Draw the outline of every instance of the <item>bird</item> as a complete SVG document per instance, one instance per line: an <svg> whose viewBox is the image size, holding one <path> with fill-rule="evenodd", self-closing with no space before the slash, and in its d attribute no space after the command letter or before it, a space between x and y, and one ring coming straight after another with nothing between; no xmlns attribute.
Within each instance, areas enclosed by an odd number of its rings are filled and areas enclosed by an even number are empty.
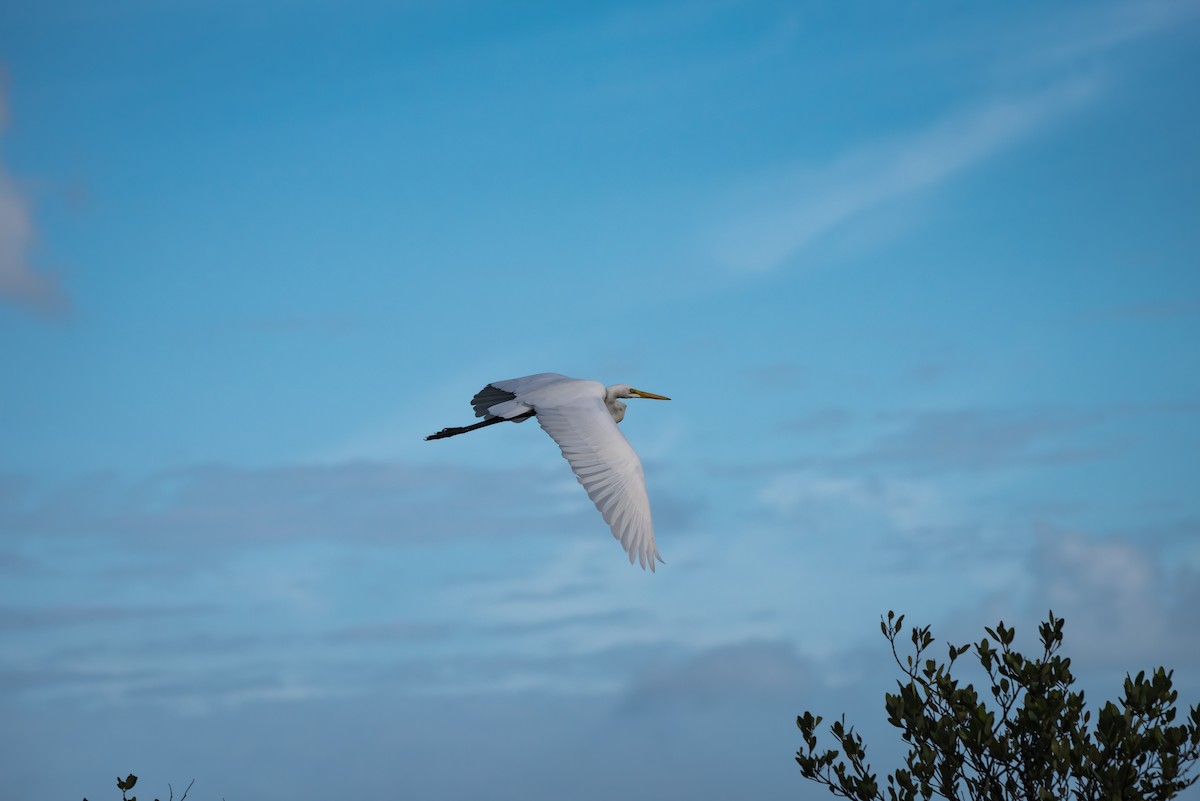
<svg viewBox="0 0 1200 801"><path fill-rule="evenodd" d="M446 428L424 438L428 441L455 436L503 422L522 423L533 416L556 443L577 478L628 555L631 565L636 561L654 572L656 560L665 564L655 544L650 506L641 461L617 425L625 418L626 404L620 399L637 398L667 400L671 398L619 384L608 386L594 380L576 379L552 372L488 383L471 401L476 416L485 419L472 425Z"/></svg>

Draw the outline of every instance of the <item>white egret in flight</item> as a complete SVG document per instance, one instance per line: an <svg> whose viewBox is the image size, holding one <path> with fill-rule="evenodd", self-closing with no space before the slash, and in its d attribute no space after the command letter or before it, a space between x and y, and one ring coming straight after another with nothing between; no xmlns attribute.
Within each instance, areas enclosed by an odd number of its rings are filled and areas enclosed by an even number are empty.
<svg viewBox="0 0 1200 801"><path fill-rule="evenodd" d="M669 398L618 384L607 387L595 381L575 379L552 372L490 383L474 396L472 403L477 417L484 417L483 421L469 426L447 428L425 438L431 440L454 436L505 421L520 423L536 415L540 425L557 443L578 479L627 553L631 564L637 559L643 568L655 569L655 560L663 561L655 545L650 508L640 459L617 426L625 416L626 405L618 399L635 397L664 400Z"/></svg>

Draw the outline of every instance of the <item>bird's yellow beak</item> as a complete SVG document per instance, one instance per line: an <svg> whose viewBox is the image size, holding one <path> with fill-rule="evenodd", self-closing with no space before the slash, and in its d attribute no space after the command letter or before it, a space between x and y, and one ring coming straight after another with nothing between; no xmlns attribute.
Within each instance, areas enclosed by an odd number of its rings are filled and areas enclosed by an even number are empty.
<svg viewBox="0 0 1200 801"><path fill-rule="evenodd" d="M632 388L630 388L630 394L638 397L650 399L667 400L671 400L668 397Z"/></svg>

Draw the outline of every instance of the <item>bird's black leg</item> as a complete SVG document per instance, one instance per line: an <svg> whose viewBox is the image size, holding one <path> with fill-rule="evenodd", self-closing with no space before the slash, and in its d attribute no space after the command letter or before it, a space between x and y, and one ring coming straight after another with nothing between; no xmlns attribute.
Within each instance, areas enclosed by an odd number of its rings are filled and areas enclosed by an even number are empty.
<svg viewBox="0 0 1200 801"><path fill-rule="evenodd" d="M523 420L533 416L535 412L531 411L513 418L493 417L469 426L461 427L453 427L445 428L440 431L425 438L426 442L427 441L454 436L499 423L503 422Z"/></svg>

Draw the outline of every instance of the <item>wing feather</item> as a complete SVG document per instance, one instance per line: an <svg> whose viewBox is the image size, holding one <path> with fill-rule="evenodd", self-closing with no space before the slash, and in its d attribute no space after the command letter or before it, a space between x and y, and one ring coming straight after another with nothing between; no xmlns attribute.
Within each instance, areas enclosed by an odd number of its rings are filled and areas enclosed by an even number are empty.
<svg viewBox="0 0 1200 801"><path fill-rule="evenodd" d="M477 393L471 401L476 417L489 417L498 416L490 412L490 407L515 400L515 394L497 388L490 384Z"/></svg>
<svg viewBox="0 0 1200 801"><path fill-rule="evenodd" d="M533 407L527 404L524 397L527 393L557 382L574 380L560 374L550 373L542 373L515 379L492 382L477 393L471 401L476 417L502 417L511 419L531 411Z"/></svg>
<svg viewBox="0 0 1200 801"><path fill-rule="evenodd" d="M650 507L640 459L618 428L605 404L602 393L579 393L565 400L552 398L539 402L538 393L533 391L527 398L518 393L518 397L533 405L540 425L557 443L576 476L629 556L631 564L637 559L643 568L654 570L656 560L662 561L655 543ZM499 388L514 391L497 382Z"/></svg>

